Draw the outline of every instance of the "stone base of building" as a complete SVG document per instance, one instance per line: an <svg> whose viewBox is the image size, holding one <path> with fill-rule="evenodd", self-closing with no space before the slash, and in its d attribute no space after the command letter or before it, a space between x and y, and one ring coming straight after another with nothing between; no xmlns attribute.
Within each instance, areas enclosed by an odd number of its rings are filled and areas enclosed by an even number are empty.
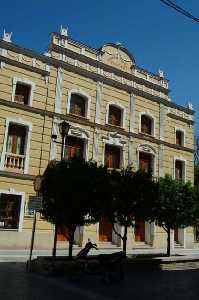
<svg viewBox="0 0 199 300"><path fill-rule="evenodd" d="M89 239L93 242L97 244L99 248L108 249L122 249L122 244L121 239L106 223L104 229L101 223L77 228L75 235L75 244L80 247L83 247ZM165 231L161 228L152 224L145 222L144 229L138 228L140 230L128 228L127 249L166 249L167 243L167 236ZM33 218L26 218L24 221L24 227L21 231L7 230L0 230L0 249L29 249L31 241ZM40 219L38 219L36 227L34 249L45 250L52 249L54 236L54 226ZM171 231L171 249L178 248L187 249L191 249L195 247L194 238L194 231L192 227L189 227L185 229L178 229L178 232ZM57 249L66 249L68 245L67 239L58 237ZM115 228L118 233L122 234L123 230L120 226L116 225Z"/></svg>

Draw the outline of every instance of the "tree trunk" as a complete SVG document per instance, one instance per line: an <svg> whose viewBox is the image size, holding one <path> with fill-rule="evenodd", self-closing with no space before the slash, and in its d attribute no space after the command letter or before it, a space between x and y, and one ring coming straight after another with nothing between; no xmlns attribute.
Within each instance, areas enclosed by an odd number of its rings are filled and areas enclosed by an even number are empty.
<svg viewBox="0 0 199 300"><path fill-rule="evenodd" d="M169 257L171 253L170 244L170 227L167 227L167 256Z"/></svg>
<svg viewBox="0 0 199 300"><path fill-rule="evenodd" d="M127 241L127 226L124 226L124 234L122 239L123 241L123 251L126 255Z"/></svg>
<svg viewBox="0 0 199 300"><path fill-rule="evenodd" d="M54 240L54 242L52 254L53 258L57 257L56 256L57 241L57 239L58 225L56 221L55 225Z"/></svg>
<svg viewBox="0 0 199 300"><path fill-rule="evenodd" d="M72 260L73 259L73 255L72 254L73 250L74 236L75 230L71 230L71 233L69 235L69 260Z"/></svg>

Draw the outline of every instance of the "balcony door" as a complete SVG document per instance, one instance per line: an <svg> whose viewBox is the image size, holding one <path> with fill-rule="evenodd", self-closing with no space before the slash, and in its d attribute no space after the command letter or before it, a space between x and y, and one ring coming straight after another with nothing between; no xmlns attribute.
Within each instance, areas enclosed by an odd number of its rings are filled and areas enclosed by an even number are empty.
<svg viewBox="0 0 199 300"><path fill-rule="evenodd" d="M153 169L153 156L151 154L143 152L140 152L139 155L139 169L144 172L148 173L152 173Z"/></svg>
<svg viewBox="0 0 199 300"><path fill-rule="evenodd" d="M75 157L78 158L84 158L84 149L85 143L83 139L70 136L69 136L66 138L65 151L64 155L65 159L70 159Z"/></svg>
<svg viewBox="0 0 199 300"><path fill-rule="evenodd" d="M24 126L19 125L15 124L11 124L9 125L7 142L6 151L7 153L11 153L20 155L24 155L25 149L25 143L26 131L26 127Z"/></svg>
<svg viewBox="0 0 199 300"><path fill-rule="evenodd" d="M109 168L119 169L120 167L120 157L121 151L120 147L109 145L105 145L105 165Z"/></svg>
<svg viewBox="0 0 199 300"><path fill-rule="evenodd" d="M110 223L106 217L102 217L99 223L99 241L104 242L111 242L112 240L112 224Z"/></svg>
<svg viewBox="0 0 199 300"><path fill-rule="evenodd" d="M145 240L145 221L141 219L136 219L135 224L134 232L135 236L135 241L138 242L144 242Z"/></svg>

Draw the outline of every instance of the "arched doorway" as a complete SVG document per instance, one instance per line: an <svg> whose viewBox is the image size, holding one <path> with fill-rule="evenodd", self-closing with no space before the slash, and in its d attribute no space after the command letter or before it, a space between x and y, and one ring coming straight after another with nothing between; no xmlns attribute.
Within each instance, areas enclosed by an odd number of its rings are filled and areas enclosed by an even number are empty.
<svg viewBox="0 0 199 300"><path fill-rule="evenodd" d="M106 217L102 217L99 223L99 241L102 242L112 242L112 225L108 220Z"/></svg>

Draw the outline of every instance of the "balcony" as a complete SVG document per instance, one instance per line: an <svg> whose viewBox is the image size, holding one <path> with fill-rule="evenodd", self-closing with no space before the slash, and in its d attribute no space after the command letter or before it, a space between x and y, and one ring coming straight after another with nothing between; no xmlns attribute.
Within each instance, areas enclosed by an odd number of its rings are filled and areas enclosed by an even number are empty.
<svg viewBox="0 0 199 300"><path fill-rule="evenodd" d="M21 155L12 153L7 153L5 154L5 158L4 169L7 171L15 172L17 173L21 173L21 175L24 171L25 155Z"/></svg>

